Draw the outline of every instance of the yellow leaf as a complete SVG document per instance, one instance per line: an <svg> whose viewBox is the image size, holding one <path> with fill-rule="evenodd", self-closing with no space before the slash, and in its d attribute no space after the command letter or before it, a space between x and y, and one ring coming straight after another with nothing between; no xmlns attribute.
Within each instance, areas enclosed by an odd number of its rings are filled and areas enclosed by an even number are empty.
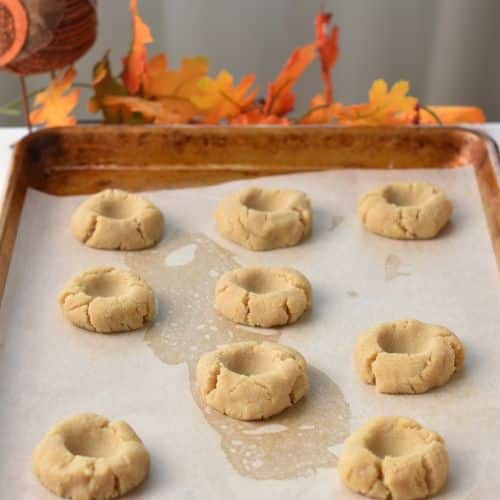
<svg viewBox="0 0 500 500"><path fill-rule="evenodd" d="M47 89L37 94L34 102L38 107L30 113L30 122L33 124L44 124L48 127L54 126L73 125L76 123L76 119L70 115L71 111L75 108L79 97L79 89L74 89L68 92L72 85L76 74L75 68L70 67L61 78L56 78L52 80Z"/></svg>
<svg viewBox="0 0 500 500"><path fill-rule="evenodd" d="M233 77L228 71L224 70L219 73L215 79L209 77L205 77L200 80L198 86L200 95L192 96L191 100L196 107L203 111L204 116L202 120L206 123L217 123L225 119L230 119L243 113L251 107L257 93L257 89L250 90L255 80L255 75L251 74L244 76L237 86L233 86Z"/></svg>
<svg viewBox="0 0 500 500"><path fill-rule="evenodd" d="M369 102L365 104L359 104L343 107L339 112L337 116L339 122L348 125L388 125L409 124L413 122L414 117L418 100L414 97L407 95L409 88L409 83L403 80L396 82L389 91L386 81L379 79L372 84L369 93Z"/></svg>

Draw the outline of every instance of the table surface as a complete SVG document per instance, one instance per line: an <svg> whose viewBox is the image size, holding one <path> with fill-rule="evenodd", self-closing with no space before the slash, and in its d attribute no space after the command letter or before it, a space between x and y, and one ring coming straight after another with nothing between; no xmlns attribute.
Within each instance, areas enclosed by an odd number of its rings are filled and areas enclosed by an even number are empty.
<svg viewBox="0 0 500 500"><path fill-rule="evenodd" d="M6 127L4 128L0 128L0 202L3 200L7 177L10 169L12 153L14 144L27 133L26 127ZM467 128L473 128L484 131L488 134L500 145L500 123L487 123L483 125L469 126Z"/></svg>

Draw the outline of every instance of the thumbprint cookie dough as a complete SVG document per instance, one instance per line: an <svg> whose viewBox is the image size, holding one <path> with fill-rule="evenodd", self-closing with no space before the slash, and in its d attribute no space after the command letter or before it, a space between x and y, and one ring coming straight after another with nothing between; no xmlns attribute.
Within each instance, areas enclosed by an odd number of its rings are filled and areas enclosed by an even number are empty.
<svg viewBox="0 0 500 500"><path fill-rule="evenodd" d="M425 498L438 492L446 482L448 471L448 458L443 439L436 433L426 429L413 420L402 417L379 417L371 420L360 429L355 432L346 440L338 462L338 472L341 479L348 488L369 497L380 499L409 500Z"/></svg>
<svg viewBox="0 0 500 500"><path fill-rule="evenodd" d="M83 413L71 417L56 424L45 436L35 449L32 458L33 471L43 485L58 496L78 500L106 500L124 495L144 481L148 474L150 465L149 455L142 442L131 427L123 421L109 421L102 416L90 413Z"/></svg>
<svg viewBox="0 0 500 500"><path fill-rule="evenodd" d="M206 404L220 412L238 420L258 420L268 418L281 412L299 401L308 391L308 381L306 360L296 351L280 344L268 342L260 343L249 341L224 345L212 352L204 354L200 359L197 366L196 375L202 398Z"/></svg>
<svg viewBox="0 0 500 500"><path fill-rule="evenodd" d="M215 214L217 228L221 235L234 242L251 250L268 250L296 245L308 236L311 228L312 216L310 201L306 194L300 191L285 189L266 189L254 187L249 187L224 198L217 207Z"/></svg>
<svg viewBox="0 0 500 500"><path fill-rule="evenodd" d="M86 330L104 333L121 332L135 330L141 328L146 322L154 319L156 314L155 298L151 287L137 275L131 272L108 267L110 268L95 268L84 271L70 280L59 295L59 302L65 316L75 325Z"/></svg>
<svg viewBox="0 0 500 500"><path fill-rule="evenodd" d="M70 226L73 234L78 240L90 247L101 249L128 250L137 250L153 246L162 238L164 223L163 215L157 207L141 196L116 189L107 189L90 197L77 208L72 217Z"/></svg>
<svg viewBox="0 0 500 500"><path fill-rule="evenodd" d="M257 267L253 268L240 268L227 272L220 277L216 285L215 300L215 307L225 317L236 323L266 328L294 323L311 307L312 299L312 290L308 279L298 271L288 268L274 268Z"/></svg>
<svg viewBox="0 0 500 500"><path fill-rule="evenodd" d="M417 183L396 183L385 185L367 193L359 199L358 208L359 216L364 226L371 232L393 239L427 239L434 238L448 222L452 212L452 204L442 190L428 183L419 182Z"/></svg>
<svg viewBox="0 0 500 500"><path fill-rule="evenodd" d="M464 365L464 348L457 336L443 326L428 324L412 319L407 319L380 324L368 330L359 337L355 350L355 364L360 377L366 384L375 384L377 392L395 394L415 394L424 392L447 383L453 374Z"/></svg>

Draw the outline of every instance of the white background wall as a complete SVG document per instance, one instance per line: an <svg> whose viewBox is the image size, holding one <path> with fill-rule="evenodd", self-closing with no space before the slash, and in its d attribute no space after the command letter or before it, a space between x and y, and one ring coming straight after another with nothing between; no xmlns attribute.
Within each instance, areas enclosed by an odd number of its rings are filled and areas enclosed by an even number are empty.
<svg viewBox="0 0 500 500"><path fill-rule="evenodd" d="M472 104L484 107L489 120L500 120L500 69L497 61L500 57L500 0L330 0L325 2L326 9L334 12L336 21L341 27L341 58L334 72L335 92L338 99L347 103L365 100L369 86L375 78L382 77L391 82L401 78L410 79L413 93L425 103L454 104ZM249 72L256 72L263 94L267 81L273 79L292 49L313 40L313 19L321 0L139 0L139 6L143 17L151 27L155 40L150 49L150 54L167 49L171 63L176 65L182 56L206 55L210 60L212 74L225 67L238 77ZM91 68L107 47L111 48L114 67L118 72L120 57L127 52L130 38L130 20L127 8L129 0L99 0L99 38L92 50L78 63L79 81L89 81ZM321 88L319 74L315 65L302 79L297 89L299 109L305 107L310 97ZM0 104L19 95L15 76L0 72ZM31 90L47 82L46 77L31 77L28 84ZM13 124L20 121L0 117L0 124ZM79 117L86 117L85 106L80 106Z"/></svg>

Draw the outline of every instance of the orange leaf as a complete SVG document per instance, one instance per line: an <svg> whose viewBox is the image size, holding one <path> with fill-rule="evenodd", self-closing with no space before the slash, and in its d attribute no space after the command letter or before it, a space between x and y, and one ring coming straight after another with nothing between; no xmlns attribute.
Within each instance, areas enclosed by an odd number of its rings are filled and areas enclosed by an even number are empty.
<svg viewBox="0 0 500 500"><path fill-rule="evenodd" d="M285 65L275 81L269 84L266 99L264 106L264 113L282 116L294 109L295 99L292 89L298 79L315 57L315 44L311 44L298 48L293 51Z"/></svg>
<svg viewBox="0 0 500 500"><path fill-rule="evenodd" d="M471 106L428 106L420 108L420 123L425 124L436 124L436 119L426 110L428 109L439 117L442 124L473 123L484 123L486 119L484 112L480 108Z"/></svg>
<svg viewBox="0 0 500 500"><path fill-rule="evenodd" d="M147 51L145 45L151 43L153 39L149 28L139 16L137 5L137 0L130 0L130 4L129 9L132 15L132 41L128 56L123 59L123 69L122 78L127 89L130 94L134 94L138 92L140 88L141 80L145 70L147 55Z"/></svg>
<svg viewBox="0 0 500 500"><path fill-rule="evenodd" d="M255 80L255 75L251 74L244 76L237 86L233 86L233 76L228 72L224 70L219 73L215 79L209 77L205 77L200 80L198 86L200 95L191 97L191 101L204 113L203 122L214 124L224 119L230 119L243 113L251 107L257 93L257 89L250 90Z"/></svg>
<svg viewBox="0 0 500 500"><path fill-rule="evenodd" d="M166 56L162 53L153 58L147 63L143 77L143 91L145 97L161 98L173 96L179 96L188 98L199 93L198 83L206 74L208 70L208 61L205 57L183 58L181 62L181 66L179 70L167 70L168 64Z"/></svg>
<svg viewBox="0 0 500 500"><path fill-rule="evenodd" d="M408 124L413 122L416 107L418 102L416 98L407 95L409 88L409 82L402 80L395 83L389 91L386 81L379 79L373 83L369 93L369 102L365 104L359 104L343 107L337 116L340 123L348 125L387 125Z"/></svg>
<svg viewBox="0 0 500 500"><path fill-rule="evenodd" d="M289 125L291 124L290 120L284 117L279 116L275 115L270 115L264 114L259 108L254 108L248 112L239 115L231 119L230 122L231 125L256 125L260 124L264 125Z"/></svg>
<svg viewBox="0 0 500 500"><path fill-rule="evenodd" d="M310 109L297 121L302 124L324 124L332 122L338 115L342 108L341 104L336 102L331 104L327 103L324 96L320 94L312 98L310 104Z"/></svg>
<svg viewBox="0 0 500 500"><path fill-rule="evenodd" d="M128 96L120 97L109 96L104 98L104 104L108 106L114 106L123 107L134 113L141 113L147 122L152 122L158 124L170 124L187 123L193 116L193 105L189 100L181 99L150 100L139 97Z"/></svg>
<svg viewBox="0 0 500 500"><path fill-rule="evenodd" d="M53 126L72 125L76 124L76 119L69 115L76 105L78 101L80 91L77 88L67 92L71 87L76 75L75 69L71 67L66 72L61 78L55 78L44 91L39 92L36 96L34 101L38 108L34 109L30 114L30 122L33 124L44 124L49 127Z"/></svg>
<svg viewBox="0 0 500 500"><path fill-rule="evenodd" d="M94 113L102 111L105 119L105 123L123 123L128 119L127 113L123 113L123 110L116 108L112 109L103 103L105 96L122 96L127 95L126 89L112 74L109 59L109 51L107 51L101 60L94 66L92 83L94 90L94 95L89 99L87 107L89 112Z"/></svg>
<svg viewBox="0 0 500 500"><path fill-rule="evenodd" d="M331 77L331 72L338 58L339 54L338 38L339 32L338 26L332 26L330 34L328 34L328 27L332 18L332 14L321 11L315 17L315 27L316 47L319 54L321 66L321 72L325 87L325 93L324 95L326 103L330 104L333 99L333 87Z"/></svg>

